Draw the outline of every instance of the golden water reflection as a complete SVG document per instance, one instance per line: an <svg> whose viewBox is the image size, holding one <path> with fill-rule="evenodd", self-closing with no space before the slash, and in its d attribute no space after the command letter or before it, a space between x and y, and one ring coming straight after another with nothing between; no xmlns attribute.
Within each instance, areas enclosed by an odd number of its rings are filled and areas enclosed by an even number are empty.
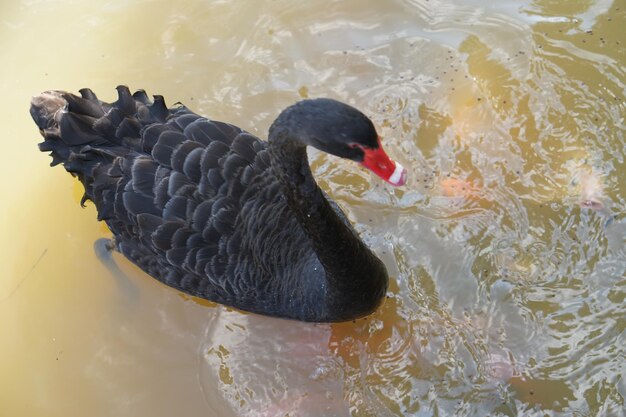
<svg viewBox="0 0 626 417"><path fill-rule="evenodd" d="M0 301L1 410L9 416L232 416L432 416L544 416L623 415L625 396L626 201L625 132L626 5L622 0L573 2L512 0L501 2L411 0L388 2L191 1L93 2L27 0L0 4L0 44L4 156L0 171L2 219ZM101 263L95 255L94 241L110 234L96 222L94 207L80 208L81 187L60 168L48 169L49 158L36 150L38 135L26 109L31 95L50 88L77 90L88 85L104 99L112 99L118 83L164 95L170 104L179 100L203 114L239 125L262 137L280 109L303 97L333 96L363 109L375 121L390 153L412 171L408 185L394 190L354 165L312 151L312 165L321 186L340 202L366 240L385 262L393 278L386 302L374 315L352 323L312 325L245 314L180 294L152 280L119 256Z"/></svg>

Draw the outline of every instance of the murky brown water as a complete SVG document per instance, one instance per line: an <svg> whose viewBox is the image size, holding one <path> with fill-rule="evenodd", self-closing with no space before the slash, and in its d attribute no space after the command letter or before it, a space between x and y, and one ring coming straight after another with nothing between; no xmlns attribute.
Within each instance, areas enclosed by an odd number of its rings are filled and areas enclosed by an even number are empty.
<svg viewBox="0 0 626 417"><path fill-rule="evenodd" d="M0 74L2 127L0 277L0 416L63 416L624 416L626 395L626 150L626 1L512 1L441 0L301 2L287 1L133 1L105 2L25 0L0 4ZM164 95L170 103L181 101L203 114L237 124L262 137L279 110L302 97L331 96L359 107L374 119L390 153L411 170L410 182L403 189L391 189L355 165L312 152L312 163L320 185L339 201L394 276L387 301L374 316L351 324L313 325L244 314L185 296L154 281L117 255L121 271L114 272L95 257L92 243L109 232L96 222L94 208L80 209L80 186L60 168L48 169L49 158L37 151L38 134L28 115L29 97L50 87L75 90L88 85L104 98L113 99L118 82Z"/></svg>

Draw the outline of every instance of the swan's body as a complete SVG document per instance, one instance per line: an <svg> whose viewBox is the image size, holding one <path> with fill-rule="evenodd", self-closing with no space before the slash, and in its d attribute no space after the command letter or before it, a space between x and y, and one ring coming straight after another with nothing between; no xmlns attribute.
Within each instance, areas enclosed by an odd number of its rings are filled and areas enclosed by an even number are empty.
<svg viewBox="0 0 626 417"><path fill-rule="evenodd" d="M397 184L404 182L404 172L399 165L385 168L380 161L378 138L370 121L357 110L332 100L321 99L301 102L284 111L270 129L270 139L267 143L231 125L202 118L183 106L168 109L159 95L152 103L142 90L132 96L126 87L118 87L119 100L110 104L102 102L88 89L81 90L82 98L63 92L47 92L33 99L31 112L45 139L39 149L52 152L53 164L63 163L66 169L80 179L85 187L85 199L95 202L99 219L105 221L113 233L118 250L149 274L166 284L189 294L252 312L295 319L320 322L348 320L371 313L385 295L388 278L384 265L362 242L341 211L316 185L307 163L306 145L312 145L338 155L361 161L371 153L379 169L394 170L385 178Z"/></svg>

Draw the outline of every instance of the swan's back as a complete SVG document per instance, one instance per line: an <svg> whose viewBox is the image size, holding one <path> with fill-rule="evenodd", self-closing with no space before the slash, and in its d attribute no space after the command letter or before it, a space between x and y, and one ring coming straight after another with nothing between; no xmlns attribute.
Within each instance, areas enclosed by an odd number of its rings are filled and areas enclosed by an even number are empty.
<svg viewBox="0 0 626 417"><path fill-rule="evenodd" d="M81 97L58 91L47 92L33 99L31 113L45 139L40 145L41 151L50 151L54 165L62 163L67 171L78 177L86 188L83 200L92 200L98 211L98 218L105 221L115 236L117 248L143 270L168 285L190 294L250 311L305 320L324 320L323 270L302 229L287 205L271 167L266 143L235 126L202 118L182 105L168 109L159 95L152 102L142 90L132 95L126 87L118 87L119 99L113 103L101 102L89 88L81 90Z"/></svg>

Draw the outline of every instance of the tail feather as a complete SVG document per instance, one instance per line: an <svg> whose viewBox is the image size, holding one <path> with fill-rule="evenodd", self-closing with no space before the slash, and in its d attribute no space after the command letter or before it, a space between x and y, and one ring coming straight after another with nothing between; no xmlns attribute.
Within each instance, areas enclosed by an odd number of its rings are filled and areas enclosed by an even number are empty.
<svg viewBox="0 0 626 417"><path fill-rule="evenodd" d="M81 97L62 91L47 91L33 98L31 102L30 112L44 139L39 145L40 151L49 152L52 158L52 165L63 164L66 170L79 178L85 187L83 202L87 199L93 200L94 171L99 167L108 168L116 157L125 155L136 149L139 140L141 124L137 119L137 104L126 86L117 87L119 97L117 101L111 104L100 101L90 89L80 89ZM147 95L136 94L139 99L148 103Z"/></svg>
<svg viewBox="0 0 626 417"><path fill-rule="evenodd" d="M162 96L155 96L152 102L144 90L138 90L132 96L127 86L117 86L118 98L114 103L103 102L88 88L79 90L80 97L63 91L47 91L33 98L31 102L30 114L39 128L44 140L39 146L41 151L50 152L52 159L51 165L63 164L66 170L79 178L85 187L85 194L82 200L94 200L94 194L103 199L104 188L109 185L103 178L113 175L116 171L116 163L131 152L144 153L152 148L152 134L147 135L143 134L152 125L163 127L170 116L181 111L185 111L184 107L168 109Z"/></svg>
<svg viewBox="0 0 626 417"><path fill-rule="evenodd" d="M42 132L51 129L58 128L58 122L60 118L59 112L63 110L67 106L68 102L63 96L64 93L59 91L47 91L37 96L33 97L30 110L31 116Z"/></svg>

